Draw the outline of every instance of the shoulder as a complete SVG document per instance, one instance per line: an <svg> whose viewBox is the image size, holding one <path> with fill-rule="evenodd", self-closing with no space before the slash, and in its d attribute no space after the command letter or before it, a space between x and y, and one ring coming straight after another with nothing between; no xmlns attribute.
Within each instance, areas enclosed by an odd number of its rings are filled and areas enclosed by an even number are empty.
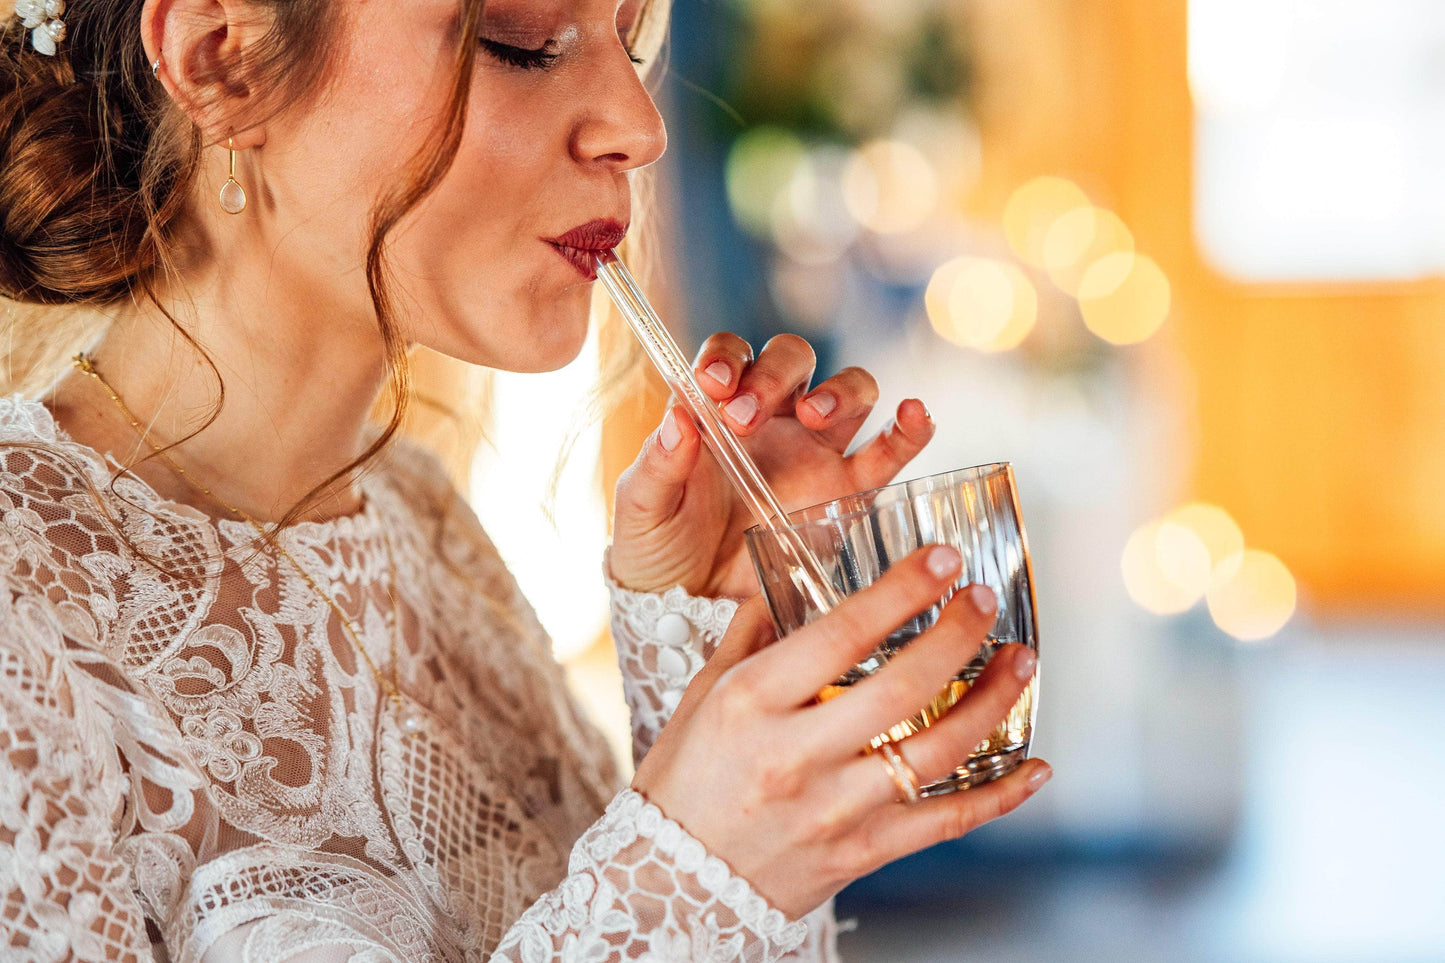
<svg viewBox="0 0 1445 963"><path fill-rule="evenodd" d="M379 461L379 472L386 480L389 486L408 499L420 511L433 505L444 506L460 497L444 464L432 449L410 438L398 435L388 445Z"/></svg>
<svg viewBox="0 0 1445 963"><path fill-rule="evenodd" d="M410 438L399 437L388 446L380 470L388 487L406 504L408 510L424 528L435 530L438 534L462 532L489 542L465 493L459 489L453 475L434 450Z"/></svg>
<svg viewBox="0 0 1445 963"><path fill-rule="evenodd" d="M105 468L95 453L68 439L57 427L48 410L40 403L17 397L0 398L0 569L5 572L4 586L12 598L24 597L53 602L57 592L69 599L95 601L97 592L107 596L105 572L125 550L123 539L117 536L116 511L106 490Z"/></svg>
<svg viewBox="0 0 1445 963"><path fill-rule="evenodd" d="M92 451L72 441L60 430L48 409L41 403L18 396L0 397L0 492L24 495L29 498L63 500L71 494L88 492L95 487L97 471L103 471L99 456Z"/></svg>

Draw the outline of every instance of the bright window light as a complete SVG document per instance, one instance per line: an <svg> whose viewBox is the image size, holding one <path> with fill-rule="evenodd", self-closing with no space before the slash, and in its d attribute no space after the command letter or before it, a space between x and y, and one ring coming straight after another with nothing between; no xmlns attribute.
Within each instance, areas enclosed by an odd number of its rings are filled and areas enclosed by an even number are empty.
<svg viewBox="0 0 1445 963"><path fill-rule="evenodd" d="M1265 281L1410 279L1439 273L1445 268L1445 74L1438 53L1445 45L1445 2L1423 0L1189 0L1189 79L1195 106L1195 229L1205 256L1224 273L1243 280Z"/></svg>
<svg viewBox="0 0 1445 963"><path fill-rule="evenodd" d="M583 654L598 639L607 622L608 600L602 574L602 556L607 540L606 506L598 481L601 435L600 425L593 424L577 438L550 501L549 492L558 458L569 436L582 424L585 404L598 375L598 353L594 329L580 356L563 370L544 374L495 373L487 439L480 445L473 469L472 502L483 524L552 639L555 655L564 662Z"/></svg>

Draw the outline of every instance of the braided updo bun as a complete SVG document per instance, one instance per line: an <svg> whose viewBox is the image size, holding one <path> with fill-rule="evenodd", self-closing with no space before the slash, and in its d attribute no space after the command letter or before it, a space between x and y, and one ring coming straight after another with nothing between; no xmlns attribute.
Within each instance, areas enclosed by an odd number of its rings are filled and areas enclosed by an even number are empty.
<svg viewBox="0 0 1445 963"><path fill-rule="evenodd" d="M14 300L42 304L103 304L121 300L154 264L157 253L151 230L171 194L187 156L196 149L183 141L157 153L168 102L149 74L138 32L140 0L73 0L66 13L67 35L55 56L35 51L19 18L5 17L0 35L0 293Z"/></svg>
<svg viewBox="0 0 1445 963"><path fill-rule="evenodd" d="M66 35L53 56L35 50L20 19L9 15L9 0L0 0L0 294L15 301L43 304L104 305L128 298L166 258L168 232L184 208L200 162L203 134L152 74L139 33L144 0L68 0L65 10ZM313 87L324 58L302 54L325 49L329 0L249 0L244 4L269 25L264 40L247 54L246 77L280 104Z"/></svg>

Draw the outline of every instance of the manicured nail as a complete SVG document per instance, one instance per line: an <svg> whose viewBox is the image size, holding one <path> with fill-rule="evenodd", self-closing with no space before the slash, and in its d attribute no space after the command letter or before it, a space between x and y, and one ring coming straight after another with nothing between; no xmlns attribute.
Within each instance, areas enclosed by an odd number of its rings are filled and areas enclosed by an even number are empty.
<svg viewBox="0 0 1445 963"><path fill-rule="evenodd" d="M819 416L825 418L837 408L837 399L830 393L823 392L810 397L807 402Z"/></svg>
<svg viewBox="0 0 1445 963"><path fill-rule="evenodd" d="M988 586L976 583L970 586L968 590L972 602L979 613L985 615L993 615L997 609L997 599L995 593Z"/></svg>
<svg viewBox="0 0 1445 963"><path fill-rule="evenodd" d="M946 546L936 546L929 553L926 560L927 569L940 579L956 573L961 563L961 556L956 549Z"/></svg>
<svg viewBox="0 0 1445 963"><path fill-rule="evenodd" d="M724 362L719 360L712 363L705 368L705 373L721 385L725 386L729 385L732 379L732 373L730 367Z"/></svg>
<svg viewBox="0 0 1445 963"><path fill-rule="evenodd" d="M1051 768L1046 764L1041 764L1028 776L1028 785L1031 790L1037 790L1050 780L1053 774Z"/></svg>
<svg viewBox="0 0 1445 963"><path fill-rule="evenodd" d="M758 402L750 395L744 394L736 397L724 406L724 411L732 418L741 425L747 425L752 421L758 410Z"/></svg>
<svg viewBox="0 0 1445 963"><path fill-rule="evenodd" d="M934 423L934 419L930 410L926 404L919 399L919 403L922 407L925 418L931 423Z"/></svg>
<svg viewBox="0 0 1445 963"><path fill-rule="evenodd" d="M668 451L674 451L680 440L680 430L677 425L673 410L669 408L662 422L658 432L658 439L663 448Z"/></svg>
<svg viewBox="0 0 1445 963"><path fill-rule="evenodd" d="M1033 674L1037 659L1032 650L1027 650L1015 659L1014 671L1020 680L1028 680Z"/></svg>

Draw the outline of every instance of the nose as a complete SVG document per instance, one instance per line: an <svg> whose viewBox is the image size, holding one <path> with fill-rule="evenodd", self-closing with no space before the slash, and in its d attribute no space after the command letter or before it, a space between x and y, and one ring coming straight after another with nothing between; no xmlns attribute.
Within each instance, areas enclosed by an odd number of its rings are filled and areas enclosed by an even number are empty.
<svg viewBox="0 0 1445 963"><path fill-rule="evenodd" d="M661 116L626 51L619 44L605 53L606 65L588 84L589 89L584 96L585 109L575 126L572 139L572 148L576 161L585 164L599 164L618 172L643 168L659 160L666 148L666 130Z"/></svg>

